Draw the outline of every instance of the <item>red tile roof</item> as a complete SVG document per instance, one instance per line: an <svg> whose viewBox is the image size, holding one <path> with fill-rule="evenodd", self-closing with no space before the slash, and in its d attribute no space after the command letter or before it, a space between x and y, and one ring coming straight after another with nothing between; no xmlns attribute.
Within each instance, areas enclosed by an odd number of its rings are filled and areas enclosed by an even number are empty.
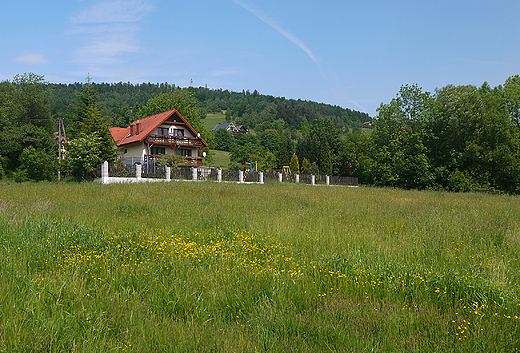
<svg viewBox="0 0 520 353"><path fill-rule="evenodd" d="M180 118L181 122L185 123L190 132L195 136L199 135L187 121L186 121L176 109L150 116L133 122L128 128L121 128L113 127L109 129L113 138L117 143L117 147L136 142L141 142L149 135L160 125L170 117L175 114L176 118ZM201 138L203 145L207 147L209 145Z"/></svg>
<svg viewBox="0 0 520 353"><path fill-rule="evenodd" d="M129 128L111 127L109 130L112 135L113 139L117 142L121 140L126 136L127 136L129 132Z"/></svg>

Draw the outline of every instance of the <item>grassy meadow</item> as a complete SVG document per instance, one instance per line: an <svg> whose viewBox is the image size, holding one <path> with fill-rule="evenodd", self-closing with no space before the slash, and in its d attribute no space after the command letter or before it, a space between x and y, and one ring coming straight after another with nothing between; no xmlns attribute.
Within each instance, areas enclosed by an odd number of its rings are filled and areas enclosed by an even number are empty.
<svg viewBox="0 0 520 353"><path fill-rule="evenodd" d="M247 185L207 182L176 182L126 185L72 184L56 183L0 185L0 352L161 352L165 351L228 352L407 352L516 352L520 351L520 198L511 196L409 191L390 189L282 184Z"/></svg>
<svg viewBox="0 0 520 353"><path fill-rule="evenodd" d="M211 131L217 124L226 122L226 118L225 114L221 113L218 114L210 113L206 115L205 119L202 120L204 127L209 131Z"/></svg>
<svg viewBox="0 0 520 353"><path fill-rule="evenodd" d="M215 168L219 167L223 169L228 169L230 162L230 152L217 150L211 150L212 157L212 161L210 165Z"/></svg>

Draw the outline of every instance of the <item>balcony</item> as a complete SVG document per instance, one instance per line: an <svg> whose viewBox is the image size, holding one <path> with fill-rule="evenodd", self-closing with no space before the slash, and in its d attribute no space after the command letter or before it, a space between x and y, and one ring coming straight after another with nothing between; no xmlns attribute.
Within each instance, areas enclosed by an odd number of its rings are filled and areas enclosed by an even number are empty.
<svg viewBox="0 0 520 353"><path fill-rule="evenodd" d="M203 143L201 138L186 137L182 136L160 135L149 135L144 141L149 144L160 145L165 145L181 147L187 147L200 148L204 147Z"/></svg>

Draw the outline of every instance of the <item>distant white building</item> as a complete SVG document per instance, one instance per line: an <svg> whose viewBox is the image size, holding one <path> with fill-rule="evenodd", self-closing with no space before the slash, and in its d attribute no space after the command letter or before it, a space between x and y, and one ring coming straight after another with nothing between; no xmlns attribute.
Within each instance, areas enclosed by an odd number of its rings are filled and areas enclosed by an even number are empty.
<svg viewBox="0 0 520 353"><path fill-rule="evenodd" d="M246 134L249 130L242 125L234 126L236 125L232 122L224 122L226 123L221 123L216 125L212 130L214 132L221 129L224 129L233 133L241 133Z"/></svg>

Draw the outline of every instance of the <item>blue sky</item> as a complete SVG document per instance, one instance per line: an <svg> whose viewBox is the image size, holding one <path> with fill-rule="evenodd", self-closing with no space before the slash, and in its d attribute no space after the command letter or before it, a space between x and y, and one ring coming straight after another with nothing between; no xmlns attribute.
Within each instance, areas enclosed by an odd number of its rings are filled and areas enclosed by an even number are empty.
<svg viewBox="0 0 520 353"><path fill-rule="evenodd" d="M19 0L4 3L0 15L1 40L0 63L0 80L12 79L14 75L29 72L44 75L47 81L65 83L84 82L88 74L96 82L167 82L183 87L189 86L192 78L195 86L228 89L234 91L257 90L262 94L327 103L375 114L381 102L388 103L397 93L401 85L415 83L430 92L450 84L479 86L486 80L492 87L501 84L511 75L520 74L520 1L394 1L220 0L163 1L157 0L73 0L62 1Z"/></svg>

